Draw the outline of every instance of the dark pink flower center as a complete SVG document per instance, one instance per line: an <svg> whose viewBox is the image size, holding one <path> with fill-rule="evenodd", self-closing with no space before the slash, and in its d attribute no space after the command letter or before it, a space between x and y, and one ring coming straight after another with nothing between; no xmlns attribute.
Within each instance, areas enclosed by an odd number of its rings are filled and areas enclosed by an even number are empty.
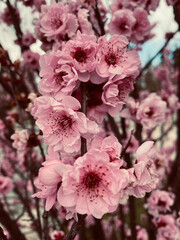
<svg viewBox="0 0 180 240"><path fill-rule="evenodd" d="M158 222L157 225L158 228L163 227L165 227L167 224L162 220Z"/></svg>
<svg viewBox="0 0 180 240"><path fill-rule="evenodd" d="M106 61L108 65L115 65L117 62L117 58L116 54L112 52L113 53L108 53L105 57L105 61Z"/></svg>
<svg viewBox="0 0 180 240"><path fill-rule="evenodd" d="M55 81L57 84L61 84L63 81L63 77L69 74L65 73L67 72L62 71L58 73L56 73L54 74L55 80Z"/></svg>
<svg viewBox="0 0 180 240"><path fill-rule="evenodd" d="M50 126L52 130L53 134L57 135L62 134L66 136L68 136L68 132L71 128L72 130L72 126L74 122L72 118L71 117L64 114L63 116L63 114L59 116L59 115L56 114L58 113L51 113L50 116L49 120L48 118L48 123Z"/></svg>
<svg viewBox="0 0 180 240"><path fill-rule="evenodd" d="M146 114L148 117L152 117L154 113L153 108L149 108L149 111L146 112Z"/></svg>
<svg viewBox="0 0 180 240"><path fill-rule="evenodd" d="M119 26L119 29L123 31L127 30L128 28L127 22L126 21L122 21Z"/></svg>
<svg viewBox="0 0 180 240"><path fill-rule="evenodd" d="M53 236L54 238L54 240L63 240L64 238L64 237L61 233L57 233Z"/></svg>
<svg viewBox="0 0 180 240"><path fill-rule="evenodd" d="M83 184L84 184L86 188L90 189L94 189L98 187L99 187L99 183L101 182L101 179L97 173L93 172L88 172L83 178Z"/></svg>
<svg viewBox="0 0 180 240"><path fill-rule="evenodd" d="M166 202L162 200L159 200L158 202L158 206L165 207L166 206Z"/></svg>
<svg viewBox="0 0 180 240"><path fill-rule="evenodd" d="M81 63L84 62L85 62L86 58L87 60L87 55L85 51L81 48L77 48L75 54L74 52L74 57L77 61Z"/></svg>
<svg viewBox="0 0 180 240"><path fill-rule="evenodd" d="M62 24L62 22L59 16L56 16L52 18L51 21L51 27L55 30L57 30Z"/></svg>
<svg viewBox="0 0 180 240"><path fill-rule="evenodd" d="M70 117L66 116L61 116L58 121L59 124L62 129L65 130L71 128L71 127L73 123L72 119Z"/></svg>

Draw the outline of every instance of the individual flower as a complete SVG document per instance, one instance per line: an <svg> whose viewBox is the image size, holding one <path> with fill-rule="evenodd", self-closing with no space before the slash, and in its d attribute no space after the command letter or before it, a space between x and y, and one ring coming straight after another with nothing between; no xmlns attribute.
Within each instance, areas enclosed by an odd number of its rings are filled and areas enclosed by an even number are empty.
<svg viewBox="0 0 180 240"><path fill-rule="evenodd" d="M43 163L44 166L39 170L38 177L35 181L35 185L38 189L42 190L41 191L34 194L33 193L33 197L43 198L46 199L46 203L45 207L46 211L49 211L55 203L56 202L57 192L62 182L62 176L63 172L68 170L69 168L69 166L64 164L59 160L54 160L47 161Z"/></svg>
<svg viewBox="0 0 180 240"><path fill-rule="evenodd" d="M147 208L149 213L155 216L156 216L160 213L167 213L165 212L170 211L170 207L173 205L175 196L173 195L175 194L171 193L161 190L157 190L153 191L147 201Z"/></svg>
<svg viewBox="0 0 180 240"><path fill-rule="evenodd" d="M23 35L22 38L22 45L26 47L28 47L32 44L36 42L36 40L33 35L29 32L25 32L27 33Z"/></svg>
<svg viewBox="0 0 180 240"><path fill-rule="evenodd" d="M47 95L52 96L56 99L62 99L63 96L71 94L77 83L78 77L77 71L75 69L72 65L72 61L71 57L63 52L50 52L40 57L40 66L41 68L40 75L42 78L39 83L38 86L39 90L43 95Z"/></svg>
<svg viewBox="0 0 180 240"><path fill-rule="evenodd" d="M78 30L76 40L69 40L65 45L63 49L63 51L67 52L71 57L71 60L74 68L78 71L79 79L82 81L88 81L91 75L87 72L91 72L95 69L96 65L96 54L97 48L96 37L93 35L89 35L80 33Z"/></svg>
<svg viewBox="0 0 180 240"><path fill-rule="evenodd" d="M0 20L4 22L8 25L9 25L9 26L13 24L14 19L12 17L11 12L10 12L8 7L7 6L4 10L4 11L0 16ZM18 8L12 6L12 10L15 18L17 22L17 24L20 24L21 21L19 12Z"/></svg>
<svg viewBox="0 0 180 240"><path fill-rule="evenodd" d="M137 240L149 240L148 235L148 234L145 228L142 228L139 226L136 227L137 231Z"/></svg>
<svg viewBox="0 0 180 240"><path fill-rule="evenodd" d="M143 126L143 127L147 129L151 129L164 122L166 118L167 105L165 101L164 101L155 93L151 93L150 95L141 102L137 111L136 117L140 122Z"/></svg>
<svg viewBox="0 0 180 240"><path fill-rule="evenodd" d="M159 215L155 220L154 218L154 222L156 226L157 230L157 234L156 239L159 240L170 240L168 239L174 240L178 240L180 237L180 232L176 224L174 217L171 215Z"/></svg>
<svg viewBox="0 0 180 240"><path fill-rule="evenodd" d="M26 150L27 146L27 142L29 137L28 131L25 129L21 130L16 130L14 134L11 137L12 140L14 140L13 144L11 145L19 151L23 151Z"/></svg>
<svg viewBox="0 0 180 240"><path fill-rule="evenodd" d="M67 96L63 98L62 102L58 102L54 99L47 96L43 96L36 99L34 103L34 106L31 112L34 117L35 117L37 126L42 130L44 139L47 144L54 147L54 151L63 151L71 153L79 151L81 143L81 136L85 138L91 137L98 132L98 125L94 122L90 121L85 115L84 113L76 111L80 109L80 104L78 100L70 96Z"/></svg>
<svg viewBox="0 0 180 240"><path fill-rule="evenodd" d="M37 70L39 67L39 59L40 57L38 53L35 53L30 50L25 51L22 55L23 59L23 62L24 66L25 66L31 69L32 70Z"/></svg>
<svg viewBox="0 0 180 240"><path fill-rule="evenodd" d="M76 18L74 14L69 13L69 9L68 5L64 5L64 4L60 2L56 3L55 1L52 1L50 6L42 5L40 19L40 28L41 32L45 34L46 37L55 37L58 35L63 35L67 34L71 37L74 34L78 27L77 19Z"/></svg>
<svg viewBox="0 0 180 240"><path fill-rule="evenodd" d="M146 141L148 142L145 142L137 149L136 154L136 161L134 165L133 174L135 177L130 185L129 189L130 191L130 195L132 195L136 197L144 197L146 192L149 192L156 188L159 179L157 174L156 174L154 162L154 158L156 151L155 147L154 146L154 142L150 141Z"/></svg>
<svg viewBox="0 0 180 240"><path fill-rule="evenodd" d="M112 16L111 20L108 26L109 28L109 32L113 34L118 34L126 36L128 39L131 36L132 28L135 24L136 20L133 15L133 12L127 9L121 9L123 10L119 10L113 13Z"/></svg>
<svg viewBox="0 0 180 240"><path fill-rule="evenodd" d="M124 77L126 78L115 80L109 81L104 85L103 89L102 100L108 107L108 112L111 116L116 117L119 112L122 108L126 101L128 97L128 95L133 89L133 85L135 81L133 77Z"/></svg>
<svg viewBox="0 0 180 240"><path fill-rule="evenodd" d="M0 176L0 195L2 194L6 194L10 192L13 188L13 184L11 179L8 177Z"/></svg>
<svg viewBox="0 0 180 240"><path fill-rule="evenodd" d="M110 41L107 41L105 36L99 38L98 43L98 47L97 58L98 60L96 68L97 73L102 77L109 77L113 78L115 75L119 75L117 77L121 76L121 78L125 77L128 75L132 75L135 74L136 76L140 66L140 61L137 52L133 50L134 51L127 51L127 49L128 41L126 37L121 35L115 35L108 40Z"/></svg>
<svg viewBox="0 0 180 240"><path fill-rule="evenodd" d="M57 199L60 204L61 205L74 211L80 214L90 214L99 219L106 213L115 211L119 203L119 192L127 186L129 176L127 170L118 168L111 163L109 157L107 153L96 149L91 150L75 161L74 166L71 166L71 170L64 173L62 177L62 184L57 194Z"/></svg>
<svg viewBox="0 0 180 240"><path fill-rule="evenodd" d="M148 15L147 11L142 8L139 7L134 10L133 15L136 20L136 22L132 30L131 41L134 43L140 42L143 43L150 34L151 28L152 30L152 25L150 23L148 19Z"/></svg>

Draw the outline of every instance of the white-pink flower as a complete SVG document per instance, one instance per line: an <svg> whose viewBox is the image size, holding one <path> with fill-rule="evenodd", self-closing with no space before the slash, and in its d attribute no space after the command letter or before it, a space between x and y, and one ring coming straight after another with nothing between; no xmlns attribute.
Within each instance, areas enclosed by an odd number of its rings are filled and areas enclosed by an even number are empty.
<svg viewBox="0 0 180 240"><path fill-rule="evenodd" d="M98 126L95 122L91 121L86 117L84 113L76 111L80 109L80 104L77 99L70 96L65 96L62 101L63 102L58 102L54 99L47 96L43 96L36 99L34 103L34 106L31 112L34 117L35 117L37 126L42 130L44 139L47 144L54 147L54 151L63 151L71 153L79 151L81 144L81 135L85 138L93 137L91 136L98 132Z"/></svg>
<svg viewBox="0 0 180 240"><path fill-rule="evenodd" d="M119 203L119 195L120 191L126 187L128 183L129 174L128 174L127 170L118 168L111 163L108 154L104 152L95 149L89 151L81 157L79 157L69 171L65 172L62 177L62 184L57 194L57 198L59 203L63 206L67 208L74 209L74 213L75 212L82 214L90 214L97 218L101 218L105 213L109 213L115 211Z"/></svg>

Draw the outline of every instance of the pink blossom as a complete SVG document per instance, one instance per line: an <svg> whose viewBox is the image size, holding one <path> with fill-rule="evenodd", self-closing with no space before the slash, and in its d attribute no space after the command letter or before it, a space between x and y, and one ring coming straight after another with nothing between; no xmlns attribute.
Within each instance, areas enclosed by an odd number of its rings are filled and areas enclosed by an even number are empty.
<svg viewBox="0 0 180 240"><path fill-rule="evenodd" d="M38 94L31 92L30 94L29 92L28 98L30 102L25 110L28 112L32 112L31 111L33 107L34 100L38 97Z"/></svg>
<svg viewBox="0 0 180 240"><path fill-rule="evenodd" d="M116 117L119 112L122 109L123 105L127 99L128 97L128 95L133 89L134 78L132 77L125 77L125 78L114 81L116 80L109 81L104 85L103 89L102 100L108 107L108 112L111 116Z"/></svg>
<svg viewBox="0 0 180 240"><path fill-rule="evenodd" d="M144 197L145 193L148 192L153 191L151 190L155 189L159 179L158 180L158 175L156 174L154 162L154 158L156 151L154 146L154 142L150 141L146 141L148 142L145 142L137 149L136 154L136 162L134 165L134 174L136 179L132 184L130 188L130 190L131 194L137 197Z"/></svg>
<svg viewBox="0 0 180 240"><path fill-rule="evenodd" d="M174 5L179 1L177 0L166 0L167 4L170 5Z"/></svg>
<svg viewBox="0 0 180 240"><path fill-rule="evenodd" d="M164 212L170 211L170 207L173 205L175 196L173 195L175 194L164 191L160 190L157 190L153 191L148 199L147 203L147 207L150 214L157 216L159 213Z"/></svg>
<svg viewBox="0 0 180 240"><path fill-rule="evenodd" d="M80 31L85 34L89 34L93 35L94 34L91 23L88 20L89 15L89 11L87 9L81 8L78 11L78 20Z"/></svg>
<svg viewBox="0 0 180 240"><path fill-rule="evenodd" d="M36 42L36 40L32 34L33 33L27 32L25 32L27 33L22 36L22 45L26 47L28 47L32 44Z"/></svg>
<svg viewBox="0 0 180 240"><path fill-rule="evenodd" d="M123 70L119 63L123 61L123 55L126 51L127 45L128 45L128 41L126 37L122 36L115 35L108 41L107 41L105 36L101 37L98 41L98 54L97 52L98 63L96 69L97 72L100 76L105 77L106 77L117 74L121 74Z"/></svg>
<svg viewBox="0 0 180 240"><path fill-rule="evenodd" d="M116 137L112 135L104 138L102 136L98 136L96 135L91 144L90 150L91 149L98 149L102 151L104 151L109 155L110 161L118 165L118 167L121 167L123 163L123 160L120 159L120 155L122 150L122 145L121 145Z"/></svg>
<svg viewBox="0 0 180 240"><path fill-rule="evenodd" d="M162 66L164 67L161 66L158 66L158 67L154 69L154 74L156 78L162 81L168 81L169 79L169 73L170 75L169 68L167 67Z"/></svg>
<svg viewBox="0 0 180 240"><path fill-rule="evenodd" d="M58 231L56 230L52 232L51 235L51 240L63 240L65 236L65 233L62 231Z"/></svg>
<svg viewBox="0 0 180 240"><path fill-rule="evenodd" d="M25 129L21 130L16 130L14 134L11 136L11 140L12 139L14 140L13 144L12 144L14 148L15 148L19 151L23 151L26 150L27 146L27 142L29 135L27 130Z"/></svg>
<svg viewBox="0 0 180 240"><path fill-rule="evenodd" d="M131 97L130 96L127 100L126 105L127 108L123 109L120 114L122 116L120 117L131 119L134 121L136 121L136 114L139 107L139 101Z"/></svg>
<svg viewBox="0 0 180 240"><path fill-rule="evenodd" d="M111 3L110 7L112 11L113 12L117 11L123 8L123 0L114 0L112 4Z"/></svg>
<svg viewBox="0 0 180 240"><path fill-rule="evenodd" d="M33 197L44 198L46 199L46 206L45 204L46 211L49 211L52 207L54 204L56 200L57 192L59 188L61 186L62 178L62 173L68 169L68 165L64 165L60 160L50 160L52 161L47 161L43 163L44 167L40 168L38 175L38 177L35 181L35 183L36 187L40 189L41 191L34 194Z"/></svg>
<svg viewBox="0 0 180 240"><path fill-rule="evenodd" d="M37 70L39 67L39 57L40 57L38 53L35 53L29 50L26 51L22 54L23 58L23 63L24 65L32 70Z"/></svg>
<svg viewBox="0 0 180 240"><path fill-rule="evenodd" d="M137 1L131 0L114 0L112 6L111 4L111 9L112 11L116 11L123 8L129 9L133 11L137 8L139 7L143 8L147 11L153 10L153 12L157 8L159 4L159 0L135 0Z"/></svg>
<svg viewBox="0 0 180 240"><path fill-rule="evenodd" d="M95 69L96 65L96 55L97 47L96 38L94 35L90 35L82 34L78 30L76 39L68 41L64 47L65 52L67 52L72 58L72 63L75 69L80 72L79 75L79 79L82 81L88 81L90 76L88 72L91 72Z"/></svg>
<svg viewBox="0 0 180 240"><path fill-rule="evenodd" d="M113 77L118 74L117 79L121 75L121 79L127 75L137 75L140 65L140 61L138 55L136 51L127 51L127 49L128 41L126 37L121 35L115 35L108 41L107 41L105 36L99 38L98 43L98 51L97 55L98 61L96 69L97 73L102 77Z"/></svg>
<svg viewBox="0 0 180 240"><path fill-rule="evenodd" d="M43 131L43 136L46 143L51 146L54 146L54 151L63 151L71 153L79 151L81 143L81 136L88 138L94 134L98 132L98 127L96 123L91 121L82 113L77 111L80 107L80 103L74 98L70 96L67 96L63 98L62 102L58 102L54 99L47 96L43 96L36 99L34 103L34 106L32 110L32 115L37 119L36 123L39 128Z"/></svg>
<svg viewBox="0 0 180 240"><path fill-rule="evenodd" d="M57 195L58 202L64 207L74 209L77 213L84 214L92 214L95 218L100 218L106 213L115 211L119 203L119 192L127 186L129 176L127 171L123 169L119 169L113 165L110 161L108 154L99 150L94 149L89 151L81 157L78 158L73 166L71 166L71 170L63 174L61 187L58 192Z"/></svg>
<svg viewBox="0 0 180 240"><path fill-rule="evenodd" d="M137 240L149 240L148 235L148 234L145 228L142 228L138 226L137 228L136 226L137 230Z"/></svg>
<svg viewBox="0 0 180 240"><path fill-rule="evenodd" d="M142 101L140 104L136 114L137 120L139 120L142 125L147 129L151 129L164 122L165 120L167 108L166 107L167 105L165 101L161 101L163 100L155 93L151 93L146 99L142 100ZM157 104L154 104L155 103Z"/></svg>
<svg viewBox="0 0 180 240"><path fill-rule="evenodd" d="M50 37L55 37L58 35L63 35L67 34L71 37L74 34L78 27L77 19L76 18L74 14L69 13L69 10L68 5L64 5L62 2L55 3L55 1L51 1L51 5L49 6L43 5L41 9L40 22L40 28L41 32L45 34L45 36Z"/></svg>
<svg viewBox="0 0 180 240"><path fill-rule="evenodd" d="M157 233L156 239L159 240L170 240L168 239L175 240L179 240L180 236L180 232L177 226L176 225L174 217L171 215L159 215L157 219L154 220L155 223L157 228L158 228Z"/></svg>
<svg viewBox="0 0 180 240"><path fill-rule="evenodd" d="M3 10L5 11L1 14L0 15L0 21L2 21L8 25L9 25L9 26L13 24L13 21L12 16L10 12L8 7L7 7ZM16 17L17 24L20 24L21 21L19 12L18 8L12 6L12 10L14 14L15 19Z"/></svg>
<svg viewBox="0 0 180 240"><path fill-rule="evenodd" d="M142 8L139 7L134 10L133 14L136 20L136 22L132 30L132 32L131 41L135 43L138 42L144 42L150 33L150 31L152 27L148 19L148 13Z"/></svg>
<svg viewBox="0 0 180 240"><path fill-rule="evenodd" d="M123 10L119 10L113 13L112 16L111 20L108 26L109 26L109 32L113 34L121 34L127 37L128 39L131 36L132 28L135 24L136 20L133 15L133 12L127 9L121 9Z"/></svg>
<svg viewBox="0 0 180 240"><path fill-rule="evenodd" d="M7 194L13 189L13 185L12 180L8 177L0 176L0 195L3 194Z"/></svg>
<svg viewBox="0 0 180 240"><path fill-rule="evenodd" d="M161 94L162 100L166 102L167 104L167 112L168 116L170 113L170 115L177 112L177 111L180 107L180 103L178 97L173 93L171 93L171 94L165 91L162 91Z"/></svg>
<svg viewBox="0 0 180 240"><path fill-rule="evenodd" d="M36 10L40 12L41 8L42 5L47 3L44 1L46 0L33 0L34 2L35 8L38 9Z"/></svg>
<svg viewBox="0 0 180 240"><path fill-rule="evenodd" d="M42 78L38 85L39 89L39 90L43 95L47 95L52 96L56 99L61 99L63 96L71 94L76 85L78 77L77 71L75 69L71 64L72 60L70 56L62 52L51 52L41 56L40 60L40 64L41 70L40 75Z"/></svg>

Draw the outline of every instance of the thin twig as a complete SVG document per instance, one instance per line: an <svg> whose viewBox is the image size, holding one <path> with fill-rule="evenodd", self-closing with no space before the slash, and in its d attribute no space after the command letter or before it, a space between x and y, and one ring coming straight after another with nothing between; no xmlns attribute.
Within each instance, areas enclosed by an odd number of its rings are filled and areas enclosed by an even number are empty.
<svg viewBox="0 0 180 240"><path fill-rule="evenodd" d="M165 49L169 42L175 35L178 31L178 30L173 33L172 34L166 41L165 43L157 53L150 59L142 69L138 77L140 77L144 71L148 68L149 68L149 67L154 59L161 53L162 53L164 49Z"/></svg>

